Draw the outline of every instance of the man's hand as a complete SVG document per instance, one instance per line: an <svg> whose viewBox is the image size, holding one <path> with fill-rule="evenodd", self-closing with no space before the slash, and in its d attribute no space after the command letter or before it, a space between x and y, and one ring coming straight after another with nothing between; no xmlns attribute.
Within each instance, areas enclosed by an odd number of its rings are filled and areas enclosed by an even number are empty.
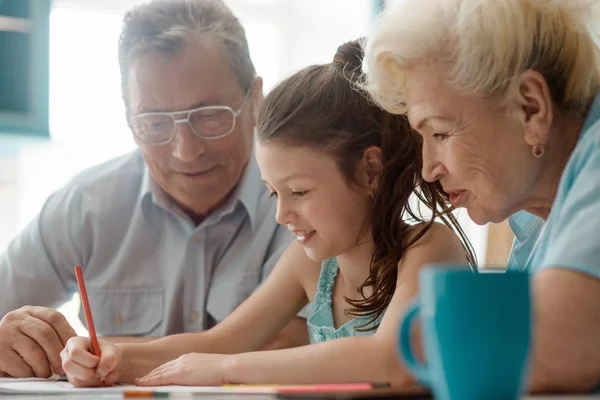
<svg viewBox="0 0 600 400"><path fill-rule="evenodd" d="M63 375L60 354L69 338L77 335L61 313L50 308L26 306L7 314L0 321L0 376L10 376L19 378L34 377L46 378L51 376L53 372Z"/></svg>

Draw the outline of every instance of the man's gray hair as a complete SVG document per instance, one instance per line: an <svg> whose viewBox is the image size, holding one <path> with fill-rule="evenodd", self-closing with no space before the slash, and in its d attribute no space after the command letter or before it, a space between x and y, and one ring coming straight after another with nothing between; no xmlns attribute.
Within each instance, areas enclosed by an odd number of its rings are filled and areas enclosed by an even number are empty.
<svg viewBox="0 0 600 400"><path fill-rule="evenodd" d="M130 113L128 97L129 71L131 63L144 54L157 52L172 56L177 55L187 43L204 40L208 36L216 40L221 46L232 70L238 79L240 86L244 91L249 88L256 74L255 69L250 57L248 45L244 29L230 9L220 0L154 0L148 3L136 6L125 14L119 42L119 59L122 95L126 109L128 122Z"/></svg>

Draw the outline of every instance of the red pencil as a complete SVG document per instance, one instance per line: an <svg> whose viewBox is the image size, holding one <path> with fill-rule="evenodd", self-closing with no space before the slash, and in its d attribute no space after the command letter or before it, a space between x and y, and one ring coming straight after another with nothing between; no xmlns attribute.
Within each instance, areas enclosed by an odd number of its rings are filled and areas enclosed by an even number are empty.
<svg viewBox="0 0 600 400"><path fill-rule="evenodd" d="M83 308L87 325L92 347L93 354L99 357L101 355L99 346L93 321L90 307L86 289L83 277L81 266L77 265L75 268L75 272Z"/></svg>

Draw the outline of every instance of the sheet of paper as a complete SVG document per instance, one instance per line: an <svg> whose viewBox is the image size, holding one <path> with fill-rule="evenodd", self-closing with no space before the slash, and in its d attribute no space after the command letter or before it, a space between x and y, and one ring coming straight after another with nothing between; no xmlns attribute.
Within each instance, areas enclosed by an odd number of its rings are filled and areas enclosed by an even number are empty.
<svg viewBox="0 0 600 400"><path fill-rule="evenodd" d="M23 382L47 382L58 381L60 378L60 376L54 373L51 377L47 378L16 378L0 377L0 384L8 382L8 383Z"/></svg>
<svg viewBox="0 0 600 400"><path fill-rule="evenodd" d="M128 385L116 385L111 387L97 388L76 388L68 382L52 381L45 380L41 381L28 381L24 382L18 379L14 379L11 381L5 380L0 383L0 394L118 394L127 391L149 391L175 393L194 393L217 394L276 394L277 392L275 388L255 387L215 387L169 386L143 387Z"/></svg>

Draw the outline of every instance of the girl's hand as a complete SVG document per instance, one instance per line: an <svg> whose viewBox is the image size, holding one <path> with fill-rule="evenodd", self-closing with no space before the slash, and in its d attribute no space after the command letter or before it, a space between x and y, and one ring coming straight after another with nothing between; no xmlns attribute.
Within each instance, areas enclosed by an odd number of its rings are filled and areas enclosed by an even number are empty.
<svg viewBox="0 0 600 400"><path fill-rule="evenodd" d="M93 355L90 339L83 337L73 337L67 341L67 343L61 354L62 366L70 382L77 387L104 386L112 386L117 380L117 367L121 358L121 353L117 346L110 343L99 340L99 345L101 353L100 357Z"/></svg>
<svg viewBox="0 0 600 400"><path fill-rule="evenodd" d="M226 367L232 363L232 355L193 353L189 353L158 367L143 377L134 380L134 385L145 386L180 385L183 386L218 386L228 383L225 377Z"/></svg>

